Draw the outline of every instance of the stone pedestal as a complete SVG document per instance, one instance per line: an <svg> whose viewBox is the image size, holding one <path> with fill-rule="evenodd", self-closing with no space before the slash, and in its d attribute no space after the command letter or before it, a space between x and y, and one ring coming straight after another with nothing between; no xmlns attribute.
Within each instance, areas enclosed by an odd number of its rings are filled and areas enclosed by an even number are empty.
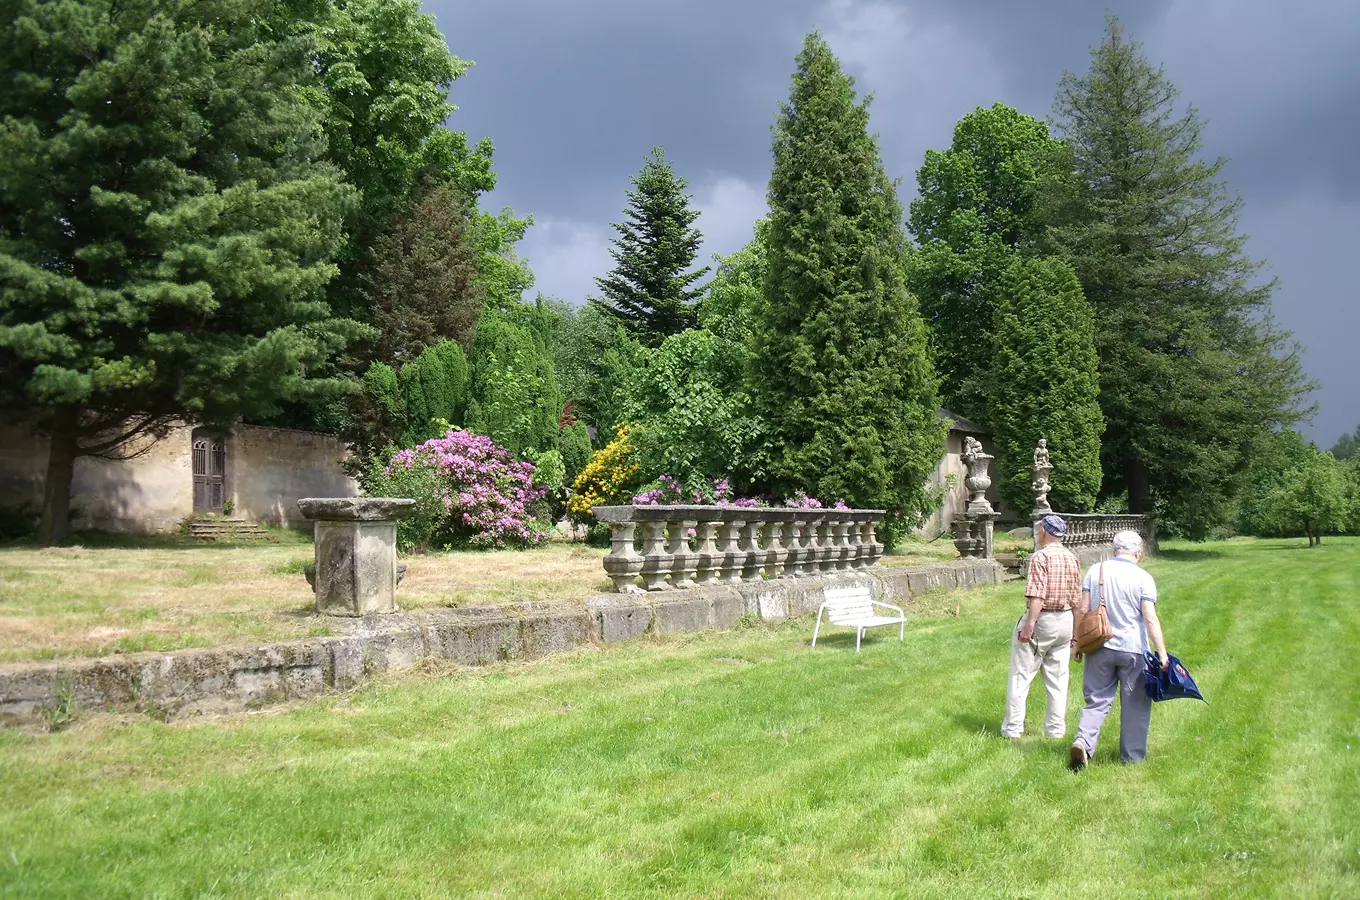
<svg viewBox="0 0 1360 900"><path fill-rule="evenodd" d="M359 616L397 612L395 593L401 575L396 556L396 522L409 513L415 504L415 500L388 498L305 498L298 501L299 509L306 518L314 521L315 564L309 578L316 595L316 611L324 615Z"/></svg>
<svg viewBox="0 0 1360 900"><path fill-rule="evenodd" d="M1000 514L994 512L977 514L968 514L966 518L959 519L954 522L956 538L954 542L961 558L970 559L994 559L994 523Z"/></svg>

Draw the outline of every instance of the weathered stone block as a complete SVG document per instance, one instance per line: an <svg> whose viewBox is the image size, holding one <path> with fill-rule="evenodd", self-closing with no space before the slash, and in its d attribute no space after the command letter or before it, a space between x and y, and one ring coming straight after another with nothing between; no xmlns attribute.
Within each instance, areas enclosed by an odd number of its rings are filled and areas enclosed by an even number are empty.
<svg viewBox="0 0 1360 900"><path fill-rule="evenodd" d="M729 630L736 627L740 622L745 610L745 601L739 592L732 590L725 590L712 594L712 627L721 630Z"/></svg>
<svg viewBox="0 0 1360 900"><path fill-rule="evenodd" d="M655 629L658 634L671 634L700 631L710 628L711 614L711 601L706 596L696 596L691 598L657 603L654 608L655 614Z"/></svg>
<svg viewBox="0 0 1360 900"><path fill-rule="evenodd" d="M625 600L621 598L598 597L587 600L587 605L598 624L596 633L601 641L608 643L633 639L647 632L653 622L653 610L650 602L640 603L636 600Z"/></svg>
<svg viewBox="0 0 1360 900"><path fill-rule="evenodd" d="M564 611L557 614L521 619L521 652L525 658L536 658L568 650L590 641L592 620L586 612Z"/></svg>

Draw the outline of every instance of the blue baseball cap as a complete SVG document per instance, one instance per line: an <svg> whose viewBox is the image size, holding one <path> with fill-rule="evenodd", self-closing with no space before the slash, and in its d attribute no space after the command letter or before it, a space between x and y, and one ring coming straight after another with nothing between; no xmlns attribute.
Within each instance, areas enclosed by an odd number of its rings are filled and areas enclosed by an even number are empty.
<svg viewBox="0 0 1360 900"><path fill-rule="evenodd" d="M1043 517L1040 523L1047 532L1056 537L1061 537L1065 536L1067 529L1066 524L1062 518L1055 514L1051 514Z"/></svg>

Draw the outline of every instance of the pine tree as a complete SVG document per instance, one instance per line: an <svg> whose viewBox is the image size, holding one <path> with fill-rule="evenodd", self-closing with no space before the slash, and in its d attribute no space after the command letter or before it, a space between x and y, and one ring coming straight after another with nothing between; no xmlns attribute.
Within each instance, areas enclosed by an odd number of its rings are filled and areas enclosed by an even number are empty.
<svg viewBox="0 0 1360 900"><path fill-rule="evenodd" d="M1197 537L1226 517L1257 445L1272 428L1300 420L1299 402L1308 389L1294 345L1269 317L1274 283L1255 279L1263 265L1244 256L1245 235L1237 233L1240 200L1229 195L1221 177L1225 161L1201 158L1201 121L1193 108L1177 112L1176 91L1161 69L1152 67L1112 16L1086 76L1064 75L1055 104L1055 120L1069 146L1076 182L1058 184L1051 204L1055 217L1049 236L1054 250L1073 266L1096 313L1102 408L1108 425L1102 445L1106 492L1126 491L1131 512L1162 512L1176 529Z"/></svg>
<svg viewBox="0 0 1360 900"><path fill-rule="evenodd" d="M1000 300L994 323L995 348L991 368L991 400L1000 492L1011 508L1025 511L1033 505L1030 468L1033 451L1040 439L1046 440L1053 466L1051 504L1062 512L1090 512L1101 486L1100 441L1104 425L1100 408L1094 333L1094 318L1074 272L1062 261L1038 257L1015 259L998 284Z"/></svg>
<svg viewBox="0 0 1360 900"><path fill-rule="evenodd" d="M693 285L709 271L708 266L690 272L703 237L693 224L700 213L690 208L686 181L675 173L661 148L653 148L652 156L632 180L634 188L628 192L627 221L613 225L618 234L610 254L617 264L608 276L596 279L603 297L590 300L614 317L647 346L657 347L665 337L696 326L697 307L704 290Z"/></svg>
<svg viewBox="0 0 1360 900"><path fill-rule="evenodd" d="M944 151L930 150L917 174L919 197L910 204L910 228L920 247L910 258L908 270L909 287L919 299L929 330L933 360L941 377L941 400L949 409L982 424L992 424L988 404L991 387L989 363L994 343L992 334L999 284L1018 254L1033 252L1036 234L1043 233L1037 207L1045 183L1053 178L1059 143L1050 137L1047 124L1000 103L968 113L955 126L951 146Z"/></svg>
<svg viewBox="0 0 1360 900"><path fill-rule="evenodd" d="M770 207L763 299L755 313L750 380L757 407L773 431L774 488L786 494L801 488L828 503L840 498L853 505L886 508L914 518L925 506L924 481L939 459L945 432L937 413L936 381L926 347L926 331L914 298L906 291L902 263L906 244L895 186L884 171L876 141L868 132L868 102L857 102L853 83L820 35L809 34L799 55L789 101L782 105L774 131L774 165L768 192Z"/></svg>
<svg viewBox="0 0 1360 900"><path fill-rule="evenodd" d="M308 377L365 329L333 315L321 293L337 272L333 260L344 241L343 222L356 196L327 162L320 117L304 100L315 74L308 64L308 41L276 36L251 4L201 4L182 0L125 4L101 0L60 4L20 0L0 22L0 121L0 382L0 413L32 423L51 437L40 539L51 543L67 535L73 461L80 455L119 455L142 437L162 434L177 421L230 427L240 416L271 416L284 403L333 395L346 387L340 380Z"/></svg>

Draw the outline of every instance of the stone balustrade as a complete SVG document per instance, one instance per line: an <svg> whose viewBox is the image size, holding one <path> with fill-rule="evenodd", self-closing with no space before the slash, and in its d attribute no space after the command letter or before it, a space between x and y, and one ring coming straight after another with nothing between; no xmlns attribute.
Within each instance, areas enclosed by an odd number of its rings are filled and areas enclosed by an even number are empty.
<svg viewBox="0 0 1360 900"><path fill-rule="evenodd" d="M1151 516L1122 514L1115 515L1097 514L1078 514L1058 513L1067 524L1067 533L1063 541L1064 545L1075 552L1083 548L1102 550L1110 549L1115 533L1129 529L1139 534L1150 553L1156 549L1156 539L1154 522ZM1035 521L1036 535L1038 526L1036 517Z"/></svg>
<svg viewBox="0 0 1360 900"><path fill-rule="evenodd" d="M729 584L866 569L878 563L884 552L875 532L886 511L681 505L596 506L593 511L599 520L612 525L612 547L603 564L618 592L627 593L714 584Z"/></svg>

